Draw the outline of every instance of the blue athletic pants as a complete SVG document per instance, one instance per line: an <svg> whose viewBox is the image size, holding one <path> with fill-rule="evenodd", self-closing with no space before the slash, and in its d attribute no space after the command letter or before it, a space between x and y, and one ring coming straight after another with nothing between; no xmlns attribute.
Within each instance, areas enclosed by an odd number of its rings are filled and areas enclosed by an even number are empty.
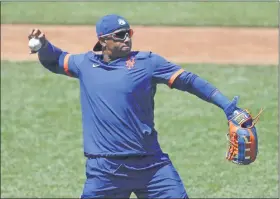
<svg viewBox="0 0 280 199"><path fill-rule="evenodd" d="M167 154L161 154L153 156L128 157L118 158L102 157L88 158L86 162L86 180L81 198L129 198L133 191L138 198L188 198L183 183Z"/></svg>

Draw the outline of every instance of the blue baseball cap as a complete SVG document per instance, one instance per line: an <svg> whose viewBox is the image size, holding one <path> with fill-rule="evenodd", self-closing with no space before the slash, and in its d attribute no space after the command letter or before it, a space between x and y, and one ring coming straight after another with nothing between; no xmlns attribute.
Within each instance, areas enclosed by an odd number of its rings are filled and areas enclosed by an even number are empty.
<svg viewBox="0 0 280 199"><path fill-rule="evenodd" d="M120 16L115 14L110 14L112 15L107 15L101 18L96 24L96 30L97 36L98 38L104 35L112 33L117 30L122 29L129 29L130 27L130 26L127 20L124 18ZM101 51L102 49L102 47L99 41L98 41L95 46L94 45L93 51Z"/></svg>

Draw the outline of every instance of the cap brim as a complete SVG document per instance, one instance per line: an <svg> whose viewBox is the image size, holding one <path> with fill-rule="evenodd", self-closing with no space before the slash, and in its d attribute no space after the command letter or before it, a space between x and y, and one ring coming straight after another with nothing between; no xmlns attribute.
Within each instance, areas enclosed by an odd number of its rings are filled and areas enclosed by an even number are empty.
<svg viewBox="0 0 280 199"><path fill-rule="evenodd" d="M95 45L93 49L93 51L102 51L102 46L99 41L95 44Z"/></svg>

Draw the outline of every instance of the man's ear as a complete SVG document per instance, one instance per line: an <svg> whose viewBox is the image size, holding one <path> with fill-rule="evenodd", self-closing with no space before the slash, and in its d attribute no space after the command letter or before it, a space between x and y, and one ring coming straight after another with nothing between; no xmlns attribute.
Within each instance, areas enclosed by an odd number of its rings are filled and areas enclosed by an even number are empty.
<svg viewBox="0 0 280 199"><path fill-rule="evenodd" d="M104 47L106 46L106 40L104 38L100 38L99 40L100 44Z"/></svg>

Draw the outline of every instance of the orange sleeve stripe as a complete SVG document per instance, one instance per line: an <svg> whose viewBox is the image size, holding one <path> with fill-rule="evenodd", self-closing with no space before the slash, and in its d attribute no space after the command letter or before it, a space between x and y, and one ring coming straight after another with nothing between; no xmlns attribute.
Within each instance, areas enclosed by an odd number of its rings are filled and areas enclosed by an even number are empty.
<svg viewBox="0 0 280 199"><path fill-rule="evenodd" d="M179 70L172 75L168 82L168 86L171 88L172 85L175 80L180 74L184 72L184 71L185 70L181 69Z"/></svg>
<svg viewBox="0 0 280 199"><path fill-rule="evenodd" d="M68 76L72 77L72 76L69 70L68 63L69 59L71 55L72 54L67 54L64 59L64 71Z"/></svg>

